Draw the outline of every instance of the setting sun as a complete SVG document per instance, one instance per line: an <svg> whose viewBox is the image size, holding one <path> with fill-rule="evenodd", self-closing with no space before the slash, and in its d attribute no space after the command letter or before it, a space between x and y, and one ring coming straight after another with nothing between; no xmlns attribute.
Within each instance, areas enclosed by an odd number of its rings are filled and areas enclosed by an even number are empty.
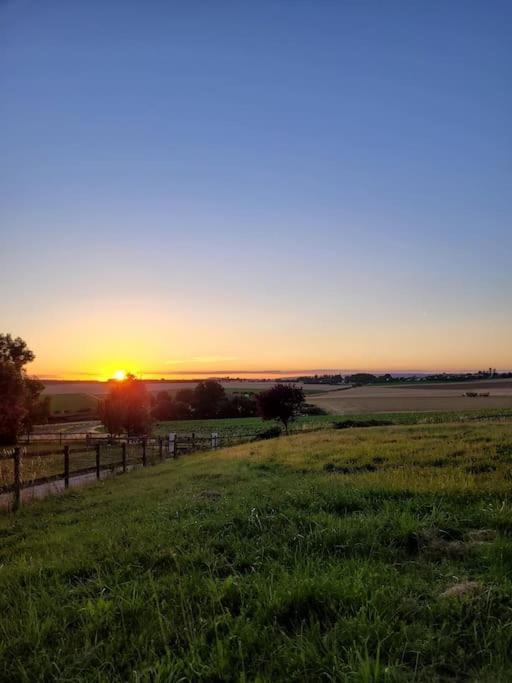
<svg viewBox="0 0 512 683"><path fill-rule="evenodd" d="M118 381L122 381L126 379L126 372L123 370L116 370L113 374L113 379L114 379Z"/></svg>

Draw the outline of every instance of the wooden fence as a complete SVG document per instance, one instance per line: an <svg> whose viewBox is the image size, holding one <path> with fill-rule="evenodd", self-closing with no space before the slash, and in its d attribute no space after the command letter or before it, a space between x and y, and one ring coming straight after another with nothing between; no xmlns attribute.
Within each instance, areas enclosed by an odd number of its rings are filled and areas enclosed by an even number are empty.
<svg viewBox="0 0 512 683"><path fill-rule="evenodd" d="M22 491L31 488L44 495L52 492L51 485L59 485L61 489L68 489L71 483L84 483L92 479L100 480L103 473L123 473L138 466L146 467L185 454L249 441L260 435L245 433L241 435L231 434L222 436L217 433L202 434L192 433L171 433L167 437L137 438L115 438L100 434L83 434L81 440L76 438L76 434L54 435L61 438L54 439L51 446L38 440L30 444L4 449L0 452L0 497L11 496L11 510L19 509L22 501Z"/></svg>

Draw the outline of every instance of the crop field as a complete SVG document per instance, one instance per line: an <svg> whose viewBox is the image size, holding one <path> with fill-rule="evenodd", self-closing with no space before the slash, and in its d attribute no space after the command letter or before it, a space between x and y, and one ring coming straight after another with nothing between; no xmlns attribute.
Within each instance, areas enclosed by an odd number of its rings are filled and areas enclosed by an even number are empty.
<svg viewBox="0 0 512 683"><path fill-rule="evenodd" d="M246 418L205 419L191 420L180 420L157 422L153 428L153 434L163 436L173 432L179 433L192 432L207 434L214 432L227 436L251 437L276 425L275 421L265 421L258 417L250 417ZM318 429L332 426L333 420L333 415L320 416L301 416L291 423L289 428L291 432Z"/></svg>
<svg viewBox="0 0 512 683"><path fill-rule="evenodd" d="M314 396L307 400L333 414L377 412L426 411L459 411L512 408L512 380L491 380L490 381L457 383L409 385L371 385L340 390ZM465 396L467 392L476 393L476 396Z"/></svg>
<svg viewBox="0 0 512 683"><path fill-rule="evenodd" d="M315 431L194 455L27 506L15 515L0 515L0 630L0 670L4 681L162 681L471 681L504 682L512 679L512 420L503 419L449 424L421 424Z"/></svg>

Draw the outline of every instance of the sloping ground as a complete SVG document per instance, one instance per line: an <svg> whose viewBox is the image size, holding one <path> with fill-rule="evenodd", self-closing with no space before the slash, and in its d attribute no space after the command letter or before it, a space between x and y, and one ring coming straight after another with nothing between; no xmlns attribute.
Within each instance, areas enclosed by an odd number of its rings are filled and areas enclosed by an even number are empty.
<svg viewBox="0 0 512 683"><path fill-rule="evenodd" d="M189 457L24 508L18 515L0 517L0 668L3 680L180 681L282 681L327 680L386 681L512 681L512 497L512 423L400 426L309 433Z"/></svg>
<svg viewBox="0 0 512 683"><path fill-rule="evenodd" d="M512 383L507 380L496 380L484 382L451 383L414 386L409 385L369 386L359 387L308 397L308 401L334 414L374 412L427 411L461 411L506 408L512 408ZM465 396L466 392L485 394L471 397Z"/></svg>

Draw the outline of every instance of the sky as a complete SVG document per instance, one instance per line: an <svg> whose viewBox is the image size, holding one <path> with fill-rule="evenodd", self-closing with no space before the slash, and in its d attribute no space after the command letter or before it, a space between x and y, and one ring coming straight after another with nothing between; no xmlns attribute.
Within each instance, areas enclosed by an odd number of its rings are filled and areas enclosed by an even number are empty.
<svg viewBox="0 0 512 683"><path fill-rule="evenodd" d="M0 0L0 331L22 336L38 356L29 371L42 377L105 378L120 368L151 377L334 370L417 371L512 369L512 4L508 2L331 1L229 2Z"/></svg>

